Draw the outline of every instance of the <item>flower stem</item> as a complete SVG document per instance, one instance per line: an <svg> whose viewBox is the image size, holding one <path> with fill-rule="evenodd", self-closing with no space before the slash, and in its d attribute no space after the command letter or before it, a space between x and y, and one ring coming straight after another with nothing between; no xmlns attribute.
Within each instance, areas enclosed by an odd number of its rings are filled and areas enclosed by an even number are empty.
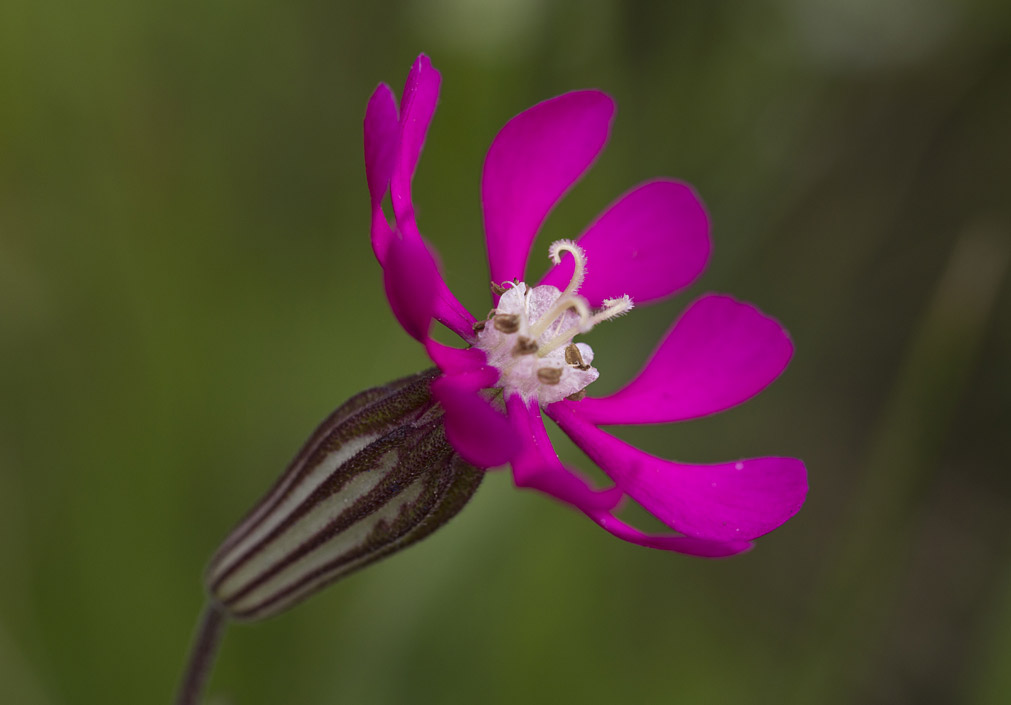
<svg viewBox="0 0 1011 705"><path fill-rule="evenodd" d="M227 618L222 609L212 602L206 606L200 620L176 701L176 705L198 705L202 691L210 674Z"/></svg>

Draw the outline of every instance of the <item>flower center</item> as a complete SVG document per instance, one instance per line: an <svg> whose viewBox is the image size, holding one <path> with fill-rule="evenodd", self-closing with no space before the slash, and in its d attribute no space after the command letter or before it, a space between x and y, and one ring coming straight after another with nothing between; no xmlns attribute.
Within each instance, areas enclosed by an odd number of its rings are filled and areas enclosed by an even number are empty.
<svg viewBox="0 0 1011 705"><path fill-rule="evenodd" d="M599 373L591 364L595 355L586 343L573 343L574 336L587 332L599 323L632 310L633 304L628 296L604 300L602 309L593 311L586 299L577 293L585 275L586 255L573 241L564 240L553 243L548 253L552 263L559 264L563 253L568 252L574 260L573 276L564 291L549 285L530 287L522 282L510 282L496 288L502 292L498 304L485 319L475 324L476 346L485 352L489 363L500 371L499 384L506 395L519 394L526 402L535 399L542 406L583 393L584 388L597 379Z"/></svg>

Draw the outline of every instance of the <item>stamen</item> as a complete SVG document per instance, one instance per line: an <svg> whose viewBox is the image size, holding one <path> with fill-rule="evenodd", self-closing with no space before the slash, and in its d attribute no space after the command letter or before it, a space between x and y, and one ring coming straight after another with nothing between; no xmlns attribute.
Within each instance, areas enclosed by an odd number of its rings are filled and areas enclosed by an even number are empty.
<svg viewBox="0 0 1011 705"><path fill-rule="evenodd" d="M567 400L575 401L579 401L586 397L586 393L585 389L580 389L580 390L566 397Z"/></svg>
<svg viewBox="0 0 1011 705"><path fill-rule="evenodd" d="M498 304L484 319L473 324L477 340L474 344L485 352L489 364L499 370L499 395L519 394L526 400L546 405L565 399L578 400L584 397L583 388L597 378L598 374L591 364L593 357L589 348L573 342L575 337L592 329L595 325L630 311L634 304L629 296L603 300L601 308L591 308L590 302L578 292L586 277L586 251L572 240L560 240L551 245L548 258L558 266L566 253L572 254L573 266L569 280L563 291L548 285L532 287L518 280L490 283Z"/></svg>
<svg viewBox="0 0 1011 705"><path fill-rule="evenodd" d="M537 370L537 376L539 381L544 384L551 385L555 385L560 382L562 374L562 370L557 368L541 368Z"/></svg>
<svg viewBox="0 0 1011 705"><path fill-rule="evenodd" d="M493 324L496 330L508 334L515 333L519 328L520 323L518 314L499 314L494 316L493 320Z"/></svg>
<svg viewBox="0 0 1011 705"><path fill-rule="evenodd" d="M550 246L549 253L549 260L555 264L560 264L562 253L569 252L574 260L573 275L568 285L562 293L562 297L573 294L578 291L585 278L585 266L586 258L585 251L573 241L565 239L557 241Z"/></svg>
<svg viewBox="0 0 1011 705"><path fill-rule="evenodd" d="M535 354L538 350L538 346L535 340L532 339L525 336L518 336L516 344L512 351L513 356Z"/></svg>

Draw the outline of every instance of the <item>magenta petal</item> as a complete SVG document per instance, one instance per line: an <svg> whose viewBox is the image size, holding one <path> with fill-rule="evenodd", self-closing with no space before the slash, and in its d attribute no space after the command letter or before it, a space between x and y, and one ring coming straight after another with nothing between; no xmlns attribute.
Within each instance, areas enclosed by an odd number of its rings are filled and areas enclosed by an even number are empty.
<svg viewBox="0 0 1011 705"><path fill-rule="evenodd" d="M638 530L608 513L590 514L590 516L597 524L613 535L625 541L645 547L676 552L700 557L719 558L735 555L750 550L754 545L746 541L714 541L692 537L663 534L649 534Z"/></svg>
<svg viewBox="0 0 1011 705"><path fill-rule="evenodd" d="M526 405L517 395L506 401L510 419L516 429L521 448L511 462L516 486L537 489L582 511L597 524L616 537L641 546L705 557L722 557L736 554L749 549L751 544L745 541L721 542L683 536L644 533L622 521L612 514L623 496L623 491L618 487L602 490L593 490L586 481L574 471L563 466L555 453L543 425L539 408Z"/></svg>
<svg viewBox="0 0 1011 705"><path fill-rule="evenodd" d="M445 373L458 373L471 371L486 367L486 355L482 350L475 348L460 349L445 345L430 338L425 342L426 350L430 357ZM492 384L497 380L492 380Z"/></svg>
<svg viewBox="0 0 1011 705"><path fill-rule="evenodd" d="M514 456L517 445L516 436L506 416L495 408L476 390L466 383L462 383L453 376L443 376L432 382L432 394L445 410L444 422L447 440L464 460L479 468L488 468L504 464Z"/></svg>
<svg viewBox="0 0 1011 705"><path fill-rule="evenodd" d="M577 241L587 255L587 274L579 292L594 306L602 305L603 300L628 294L637 305L668 296L693 282L704 269L711 251L708 217L700 200L687 184L669 180L657 180L643 184L624 195L601 215ZM572 278L573 258L566 255L561 263L550 270L542 282L564 289Z"/></svg>
<svg viewBox="0 0 1011 705"><path fill-rule="evenodd" d="M474 337L473 328L475 320L473 316L459 301L450 290L441 275L437 275L435 301L433 305L433 317L466 341L472 341ZM429 251L413 220L405 221L398 221L402 239L416 244L427 252ZM385 265L385 261L381 260L381 264Z"/></svg>
<svg viewBox="0 0 1011 705"><path fill-rule="evenodd" d="M386 266L386 251L395 234L382 211L382 201L389 181L397 224L401 239L420 241L411 196L411 181L437 101L441 78L426 56L421 55L414 63L405 85L401 114L398 122L392 91L385 85L380 86L373 95L366 112L365 127L365 145L367 173L373 212L372 225L372 239L373 249L381 265ZM467 341L473 340L473 317L450 291L440 276L438 280L433 316Z"/></svg>
<svg viewBox="0 0 1011 705"><path fill-rule="evenodd" d="M579 417L596 424L664 423L695 418L727 409L749 399L770 384L786 367L793 353L793 346L787 332L778 322L751 305L723 295L707 295L694 302L674 325L639 375L625 387L609 397L584 399L578 403Z"/></svg>
<svg viewBox="0 0 1011 705"><path fill-rule="evenodd" d="M371 237L373 249L380 262L384 261L386 248L393 232L382 209L382 201L389 187L399 147L399 137L400 129L395 99L389 85L379 84L369 101L364 121L364 145L366 172L372 211Z"/></svg>
<svg viewBox="0 0 1011 705"><path fill-rule="evenodd" d="M710 465L692 465L673 462L650 455L582 421L571 406L554 405L548 407L548 413L574 441L631 497L671 528L690 536L716 541L751 540L778 527L797 512L803 504L807 491L806 469L801 461L791 458L767 457Z"/></svg>
<svg viewBox="0 0 1011 705"><path fill-rule="evenodd" d="M484 365L480 367L460 370L445 375L445 379L451 381L455 387L472 391L476 391L493 387L497 384L499 377L499 370L492 366L488 365Z"/></svg>
<svg viewBox="0 0 1011 705"><path fill-rule="evenodd" d="M435 306L434 316L437 320L466 341L472 342L474 338L473 327L475 320L473 316L457 299L440 276L440 283L438 289Z"/></svg>
<svg viewBox="0 0 1011 705"><path fill-rule="evenodd" d="M497 135L488 152L483 170L482 199L491 277L493 283L523 278L526 262L533 240L550 210L590 166L606 143L615 109L613 99L599 91L591 90L566 93L535 105L510 120Z"/></svg>
<svg viewBox="0 0 1011 705"><path fill-rule="evenodd" d="M401 114L400 122L401 126L400 150L397 166L409 183L418 162L431 120L434 114L440 91L441 75L432 65L429 57L421 53L413 64L406 80L402 97Z"/></svg>
<svg viewBox="0 0 1011 705"><path fill-rule="evenodd" d="M387 84L383 83L376 88L367 105L363 126L366 174L372 206L381 203L389 184L398 152L400 128L395 98L391 89Z"/></svg>
<svg viewBox="0 0 1011 705"><path fill-rule="evenodd" d="M615 487L603 490L595 490L575 471L563 466L554 450L543 424L540 410L535 404L529 406L518 396L514 395L507 400L507 410L520 445L517 453L512 460L514 482L519 487L536 489L587 513L611 510L620 502L623 492Z"/></svg>
<svg viewBox="0 0 1011 705"><path fill-rule="evenodd" d="M428 57L422 54L415 61L406 81L401 106L399 128L399 145L391 180L391 195L398 229L405 240L419 238L411 192L411 183L438 99L441 77L438 71L433 68ZM474 318L459 302L439 276L433 316L465 340L472 340Z"/></svg>
<svg viewBox="0 0 1011 705"><path fill-rule="evenodd" d="M408 334L423 343L427 340L440 283L444 286L433 257L420 238L401 239L393 236L388 244L384 266L384 283L387 297L394 315Z"/></svg>
<svg viewBox="0 0 1011 705"><path fill-rule="evenodd" d="M415 220L411 192L411 183L438 99L441 77L438 71L433 68L428 57L422 54L415 61L406 81L401 103L400 130L400 145L391 183L391 190L393 206L398 222Z"/></svg>

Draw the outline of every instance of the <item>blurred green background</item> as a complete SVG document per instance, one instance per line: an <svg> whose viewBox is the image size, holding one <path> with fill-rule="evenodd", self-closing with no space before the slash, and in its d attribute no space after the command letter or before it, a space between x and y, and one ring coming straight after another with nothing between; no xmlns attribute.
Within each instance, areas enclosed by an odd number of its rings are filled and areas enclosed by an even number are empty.
<svg viewBox="0 0 1011 705"><path fill-rule="evenodd" d="M473 312L488 308L478 182L485 149L507 118L538 101L573 88L602 87L618 100L612 143L594 168L550 218L535 253L535 274L551 239L575 235L620 191L655 175L693 182L711 210L715 248L709 271L689 292L608 325L593 336L602 394L629 379L682 306L703 291L728 291L779 317L794 336L798 352L788 372L762 396L725 414L685 424L623 430L622 435L657 454L699 463L765 454L797 455L809 465L811 493L802 513L741 558L711 562L624 545L575 513L494 473L460 516L427 542L350 578L277 619L228 631L211 687L216 703L1003 703L1011 700L1011 447L1011 295L1007 274L1011 246L1011 5L1000 0L795 0L658 2L494 0L419 0L402 2L97 0L89 3L7 0L0 5L0 702L17 704L166 703L174 691L202 599L201 571L217 543L276 476L318 421L350 394L428 365L387 309L368 241L368 201L361 155L361 122L367 97L380 80L400 88L415 54L425 50L444 75L444 91L414 186L421 228L441 252L447 279Z"/></svg>

